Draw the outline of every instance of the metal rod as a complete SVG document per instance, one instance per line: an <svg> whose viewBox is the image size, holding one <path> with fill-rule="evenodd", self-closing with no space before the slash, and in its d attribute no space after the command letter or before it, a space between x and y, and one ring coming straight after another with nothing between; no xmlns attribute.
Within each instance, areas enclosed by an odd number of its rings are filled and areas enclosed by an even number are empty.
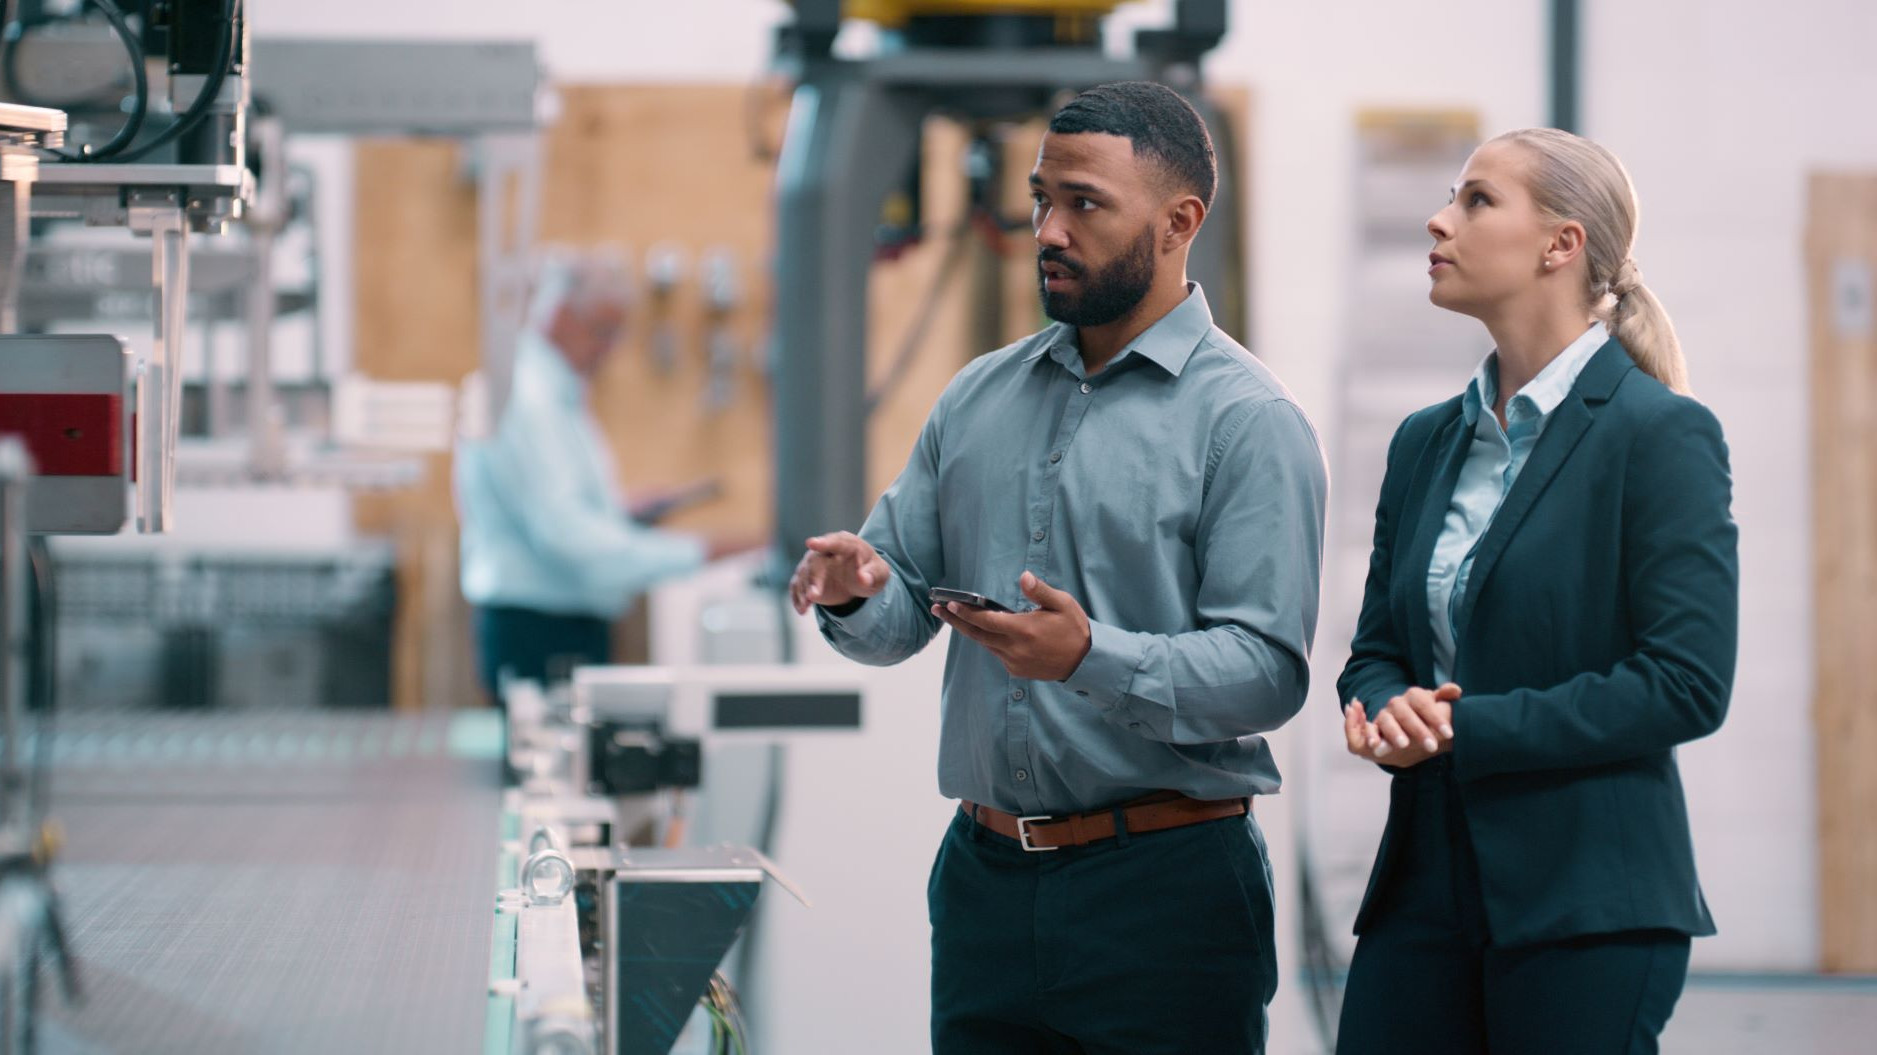
<svg viewBox="0 0 1877 1055"><path fill-rule="evenodd" d="M277 236L287 221L290 210L284 124L277 118L266 116L251 125L263 171L248 216L250 267L245 310L247 353L246 397L250 471L263 479L277 479L284 473L286 461L276 392L271 340L277 302L273 278L273 257Z"/></svg>
<svg viewBox="0 0 1877 1055"><path fill-rule="evenodd" d="M181 358L188 287L187 220L179 207L153 225L156 320L156 342L138 380L138 523L141 533L166 532L171 526L171 506L174 487L174 463L182 394Z"/></svg>
<svg viewBox="0 0 1877 1055"><path fill-rule="evenodd" d="M31 846L29 782L22 763L21 734L24 728L23 713L26 703L26 676L28 656L27 579L29 573L25 549L25 493L33 463L23 443L13 436L0 437L0 852L9 855L26 852Z"/></svg>
<svg viewBox="0 0 1877 1055"><path fill-rule="evenodd" d="M1572 132L1579 132L1580 13L1578 0L1550 0L1550 29L1549 48L1550 70L1550 122L1553 127Z"/></svg>

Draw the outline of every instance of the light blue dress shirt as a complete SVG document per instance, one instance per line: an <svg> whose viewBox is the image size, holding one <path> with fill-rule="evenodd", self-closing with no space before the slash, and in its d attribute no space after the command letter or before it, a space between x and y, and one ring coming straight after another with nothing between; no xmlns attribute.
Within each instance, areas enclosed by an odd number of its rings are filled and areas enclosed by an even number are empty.
<svg viewBox="0 0 1877 1055"><path fill-rule="evenodd" d="M940 396L901 475L881 497L860 532L893 570L885 589L843 617L817 609L824 635L842 654L871 665L895 664L923 648L943 625L929 612L928 587L945 586L983 592L1014 608L1024 603L1017 580L1026 569L1077 599L1091 618L1091 650L1063 683L1013 678L989 651L959 634L951 637L944 678L938 777L942 794L1021 814L1056 814L1102 807L1165 788L1217 800L1276 791L1280 779L1263 736L1300 710L1316 618L1327 476L1314 431L1276 376L1215 326L1196 285L1182 304L1149 328L1096 376L1085 374L1073 327L1059 324L970 363Z"/></svg>
<svg viewBox="0 0 1877 1055"><path fill-rule="evenodd" d="M1434 642L1434 664L1437 685L1452 679L1458 635L1455 617L1465 592L1477 547L1529 457L1551 414L1572 389L1580 373L1609 337L1603 322L1595 322L1506 403L1507 426L1502 429L1493 410L1498 398L1498 352L1489 353L1476 370L1462 399L1462 414L1473 435L1427 573L1427 595Z"/></svg>
<svg viewBox="0 0 1877 1055"><path fill-rule="evenodd" d="M529 331L518 346L508 399L496 430L485 440L459 442L455 460L455 485L461 533L461 583L465 598L474 605L516 607L557 614L617 618L637 595L661 580L689 573L703 564L706 550L702 540L638 525L628 517L605 440L588 407L586 383L544 337Z"/></svg>

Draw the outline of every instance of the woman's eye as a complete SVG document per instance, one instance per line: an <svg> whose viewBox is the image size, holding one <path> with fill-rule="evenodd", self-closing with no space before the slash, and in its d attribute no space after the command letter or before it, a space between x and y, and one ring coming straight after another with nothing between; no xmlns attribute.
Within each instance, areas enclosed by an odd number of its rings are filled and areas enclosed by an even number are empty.
<svg viewBox="0 0 1877 1055"><path fill-rule="evenodd" d="M1481 192L1476 191L1471 193L1468 199L1468 207L1472 207L1480 205L1490 205L1490 200Z"/></svg>

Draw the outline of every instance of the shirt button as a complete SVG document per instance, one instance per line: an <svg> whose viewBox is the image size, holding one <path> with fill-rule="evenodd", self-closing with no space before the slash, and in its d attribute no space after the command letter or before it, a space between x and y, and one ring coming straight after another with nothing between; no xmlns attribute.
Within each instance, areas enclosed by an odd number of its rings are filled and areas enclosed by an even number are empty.
<svg viewBox="0 0 1877 1055"><path fill-rule="evenodd" d="M1080 386L1080 390L1082 394L1090 394L1092 391L1092 385L1087 382L1083 382Z"/></svg>
<svg viewBox="0 0 1877 1055"><path fill-rule="evenodd" d="M1061 451L1056 451L1051 453L1049 461L1052 465L1060 462L1063 456Z"/></svg>
<svg viewBox="0 0 1877 1055"><path fill-rule="evenodd" d="M1033 541L1039 542L1044 540L1046 536L1046 531L1039 529L1034 531L1032 537Z"/></svg>
<svg viewBox="0 0 1877 1055"><path fill-rule="evenodd" d="M1015 779L1019 782L1023 782L1027 781L1029 775L1025 769L1017 769L1014 774Z"/></svg>
<svg viewBox="0 0 1877 1055"><path fill-rule="evenodd" d="M1026 694L1022 688L1017 688L1011 694L1011 698L1016 701L1020 701L1024 699Z"/></svg>

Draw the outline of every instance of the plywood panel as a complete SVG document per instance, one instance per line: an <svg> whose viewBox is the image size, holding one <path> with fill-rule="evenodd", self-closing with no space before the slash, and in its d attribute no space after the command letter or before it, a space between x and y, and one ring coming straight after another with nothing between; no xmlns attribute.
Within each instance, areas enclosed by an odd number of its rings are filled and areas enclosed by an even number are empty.
<svg viewBox="0 0 1877 1055"><path fill-rule="evenodd" d="M1877 388L1877 285L1877 175L1814 175L1810 182L1808 248L1811 312L1812 445L1813 455L1815 694L1813 709L1818 744L1819 893L1822 966L1831 971L1877 972L1877 810L1877 671Z"/></svg>
<svg viewBox="0 0 1877 1055"><path fill-rule="evenodd" d="M475 186L465 175L458 145L451 142L373 141L358 145L355 217L355 363L360 371L379 380L459 380L475 367L478 345ZM393 641L393 701L400 709L476 698L467 649L467 616L455 587L456 532L450 493L448 456L428 457L423 482L403 492L361 495L354 507L360 531L391 536L397 544L399 605Z"/></svg>

